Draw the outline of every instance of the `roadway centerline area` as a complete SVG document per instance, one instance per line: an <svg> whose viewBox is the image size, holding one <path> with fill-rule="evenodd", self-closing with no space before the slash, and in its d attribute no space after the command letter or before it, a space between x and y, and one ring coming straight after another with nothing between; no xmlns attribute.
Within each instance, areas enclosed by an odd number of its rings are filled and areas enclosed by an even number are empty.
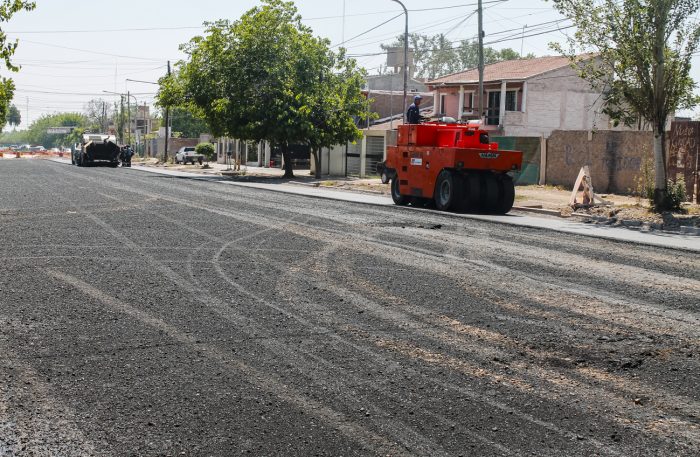
<svg viewBox="0 0 700 457"><path fill-rule="evenodd" d="M232 455L249 452L253 455L696 455L700 450L698 379L700 372L700 270L695 253L427 212L325 199L122 169L67 167L52 161L4 161L0 167L0 355L0 455Z"/></svg>

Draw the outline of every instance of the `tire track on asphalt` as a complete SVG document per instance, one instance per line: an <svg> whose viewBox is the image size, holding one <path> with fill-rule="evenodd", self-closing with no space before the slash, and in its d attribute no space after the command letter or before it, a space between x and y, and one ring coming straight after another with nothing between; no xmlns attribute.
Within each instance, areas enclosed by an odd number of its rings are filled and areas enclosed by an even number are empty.
<svg viewBox="0 0 700 457"><path fill-rule="evenodd" d="M343 414L299 392L271 373L261 371L239 360L233 359L230 354L223 352L208 344L199 343L198 337L189 335L170 324L101 291L73 276L47 268L46 273L50 276L65 283L101 304L130 317L146 326L162 332L174 340L185 346L195 348L210 359L218 363L222 368L245 376L251 384L258 386L274 396L322 420L362 447L367 447L377 454L412 455L398 450L396 444L356 423Z"/></svg>
<svg viewBox="0 0 700 457"><path fill-rule="evenodd" d="M104 452L97 451L97 447L104 449L104 442L99 446L87 439L77 424L75 412L65 404L59 401L52 394L52 386L42 380L42 376L20 358L5 342L5 338L0 337L0 374L4 373L10 378L0 384L0 456L43 455L70 457L107 456Z"/></svg>
<svg viewBox="0 0 700 457"><path fill-rule="evenodd" d="M316 334L328 332L329 334L334 331L330 328L319 327L299 315L294 314L290 314L288 310L261 299L256 295L247 291L245 288L232 281L222 272L219 273L242 294L255 301L262 301L264 305L295 319L296 321L310 329ZM188 225L176 220L151 211L146 211L153 215L161 218L193 233L215 242L223 240L204 231L188 226ZM482 436L479 441L494 447L507 454L514 455L514 451L508 449L497 443ZM425 448L426 443L431 443L426 437L419 436L409 442L418 449ZM422 454L427 455L438 455L439 446L433 442L432 448L422 449ZM265 334L266 330L256 327L252 327L250 323L246 323L248 330L256 334ZM401 427L394 427L394 436L400 436L406 432L401 432ZM279 347L267 345L267 349L274 353L279 353ZM266 232L279 229L279 225L275 224L262 231ZM239 243L240 239L236 239L227 243L222 249L229 247L234 243ZM283 354L286 358L294 357L296 351ZM446 424L450 426L456 425L454 422L443 418ZM313 372L314 366L309 364L306 369ZM374 354L378 362L382 360L381 356ZM206 304L210 304L211 300L201 301ZM361 349L357 346L351 343L352 347L356 349ZM231 311L228 311L226 317L230 319L230 315ZM240 321L243 318L239 315L236 322ZM221 260L217 258L214 263L215 265ZM346 344L350 343L341 338L342 342ZM219 257L223 250L219 250L217 254ZM471 431L463 430L469 434L474 434ZM295 225L298 223L293 223L289 221L289 225ZM112 198L111 196L101 195L104 197ZM261 233L257 231L254 237ZM330 335L333 338L340 335ZM200 293L205 291L200 288ZM389 414L383 414L386 418ZM381 416L377 411L376 415ZM247 218L245 222L250 222ZM366 351L366 347L361 350ZM310 356L313 354L305 353ZM384 428L387 426L382 424Z"/></svg>
<svg viewBox="0 0 700 457"><path fill-rule="evenodd" d="M604 411L609 407L610 393L595 385L604 380L628 395L628 399L617 396L616 401L616 412L627 411L628 416L635 416L650 423L661 414L669 418L677 426L682 423L685 427L685 436L689 441L700 442L696 435L697 426L677 416L678 410L692 415L698 405L687 398L661 393L656 389L629 382L610 374L603 374L593 369L575 370L579 375L587 374L586 379L594 385L585 384L575 378L565 377L563 372L512 362L508 365L521 373L522 379L497 373L481 366L468 363L461 359L451 358L415 347L416 336L420 335L436 342L435 346L451 346L456 350L461 351L465 349L464 344L469 342L435 330L441 327L445 330L450 330L430 319L431 312L405 303L401 305L401 311L389 310L366 296L349 290L344 286L320 281L316 281L317 286L326 288L337 296L343 297L344 303L353 305L365 312L373 313L373 317L388 322L396 322L399 328L403 322L405 329L412 331L412 337L405 341L397 340L391 342L391 334L379 334L390 339L379 346L385 349L400 348L399 352L409 357L416 357L425 362L431 363L442 362L443 367L455 369L473 378L485 377L495 382L508 382L513 388L528 392L535 392L543 398L548 398L554 392L565 403L573 391L580 391L579 396L584 403L598 402L599 410ZM644 394L655 399L648 406L660 403L668 403L667 409L647 409L642 412L629 399ZM482 358L483 346L470 343L469 347L472 357ZM557 355L527 350L540 361L550 359ZM610 420L627 427L625 420L613 416ZM417 320L426 325L405 325ZM549 390L539 387L543 384L551 386ZM527 373L534 373L534 380L526 381L533 376ZM351 274L347 278L352 279Z"/></svg>
<svg viewBox="0 0 700 457"><path fill-rule="evenodd" d="M329 332L329 334L332 338L339 337L339 335L331 335L332 329L328 328L320 328L315 324L311 323L300 316L295 314L290 314L288 310L282 308L270 303L264 302L265 305L294 319L301 324L307 326L314 328L313 332ZM238 292L246 294L250 298L259 302L260 299L254 294L249 293L246 289L231 280L223 272L219 272L220 276L232 285L237 288ZM217 240L222 241L217 237L213 236L199 230L191 228L185 224L178 224L181 228L186 229L201 236L205 236L215 241ZM552 424L548 424L556 428L550 430L566 435L570 438L575 438L575 434L571 432L562 430L557 428ZM367 348L359 347L346 341L343 341L344 344L349 344L355 349L363 352L367 352ZM377 363L381 361L382 357L377 354L373 354L376 358ZM278 264L277 267L280 271L284 271L284 266ZM243 221L252 223L251 219L246 217ZM271 259L258 257L258 260L263 260L268 261ZM507 408L503 409L510 413L514 411L514 410ZM530 421L537 423L537 420L530 416ZM176 221L170 218L164 218L172 223ZM480 398L477 394L471 394L475 399ZM152 212L154 216L162 217L156 213ZM450 388L452 386L442 385L446 388ZM296 233L298 234L303 236L303 233ZM278 226L274 225L270 229ZM219 257L221 252L224 252L219 250ZM601 443L599 447L604 447ZM224 247L229 247L232 242L227 246ZM416 374L421 374L420 372L416 372ZM462 390L460 393L465 394ZM259 223L263 221L255 221ZM260 332L260 330L256 330L256 332ZM537 424L541 425L545 422ZM610 455L615 455L614 453Z"/></svg>
<svg viewBox="0 0 700 457"><path fill-rule="evenodd" d="M328 373L344 372L343 377L332 379L325 378L331 383L343 383L348 394L338 391L334 394L336 401L340 400L348 408L352 407L354 397L349 396L353 390L348 381L355 385L367 384L367 380L356 376L351 372L343 369L329 360L302 349L288 350L281 353L278 347L267 347L271 351L277 353L284 359L295 360L295 367L303 373L316 373L318 379L318 365L325 367ZM326 334L328 338L359 351L366 352L366 348L357 345L342 337L330 326L320 326L305 318L302 314L290 312L287 308L268 301L261 298L230 278L220 267L218 263L221 254L236 241L232 241L223 245L215 255L215 267L220 277L240 293L247 296L251 300L291 318L313 331ZM437 443L427 437L420 434L404 423L400 423L390 418L391 414L378 405L373 404L366 409L371 411L371 417L381 417L381 429L390 431L393 438L405 443L420 451L421 455L449 455ZM507 455L519 455L516 451L462 427L460 431L493 448ZM427 411L423 412L428 415L441 421L444 425L454 428L460 425L455 422ZM300 360L297 354L302 354L316 363ZM377 362L386 362L377 354L372 354ZM299 271L292 267L286 267L287 271ZM386 392L387 397L399 398ZM266 331L257 327L256 332Z"/></svg>
<svg viewBox="0 0 700 457"><path fill-rule="evenodd" d="M353 421L342 413L315 400L289 387L271 373L258 370L240 361L229 361L246 376L251 383L266 388L272 394L296 406L326 422L330 426L336 429L361 446L368 442L382 444L373 448L375 453L389 453L393 455L412 455L412 453L396 449L396 443L378 435ZM65 281L92 297L118 310L135 318L148 326L162 330L182 344L192 345L199 339L177 331L174 327L157 318L152 316L98 290L76 278L55 270L49 270L51 276ZM200 291L190 286L184 286L178 279L178 274L143 251L133 242L97 216L76 207L80 213L137 254L155 268L159 270L179 288L183 288L195 298ZM250 325L241 321L240 316L227 306L207 294L197 300L230 319L235 314L235 323ZM422 455L446 455L437 445L433 448L428 447L423 441L414 444ZM219 362L226 360L225 355L214 348L208 348L207 354ZM268 227L269 230L279 229L279 226ZM263 379L267 381L260 384Z"/></svg>
<svg viewBox="0 0 700 457"><path fill-rule="evenodd" d="M464 396L468 396L473 401L486 404L491 407L513 415L533 425L539 426L570 439L576 440L576 434L570 431L561 428L549 422L538 419L528 413L523 412L496 401L485 399L482 394L475 391L439 381L433 378L428 377L420 371L409 369L411 373L422 378L426 381L449 391L454 391ZM331 283L316 278L305 283L325 287L337 295L344 298L346 303L352 304L360 309L367 310L368 303L378 307L382 305L375 304L372 300L362 296L358 297L349 291L342 291ZM337 334L332 331L333 321L327 320L320 325L329 326L329 338L336 339L340 344L349 345L353 349L372 357L375 363L386 363L384 358L381 354L366 347L355 344ZM596 440L590 440L599 451L607 455L620 455L612 450L606 449L606 445ZM410 322L409 316L403 315L393 321L404 322ZM299 316L295 313L291 313L288 309L274 308L292 316ZM232 285L236 284L222 272L221 277ZM442 416L442 421L447 425L451 426L453 422ZM415 326L409 328L419 334L422 329ZM485 443L491 440L482 436L479 440ZM388 322L393 319L383 319ZM312 322L307 325L317 325ZM507 455L513 452L507 450ZM468 431L469 435L474 433ZM295 278L297 283L299 278ZM401 328L406 329L405 325Z"/></svg>
<svg viewBox="0 0 700 457"><path fill-rule="evenodd" d="M487 268L492 268L493 266L492 264L488 264L484 266ZM507 269L506 269L508 273L513 273L513 270ZM356 245L359 243L352 243L352 245ZM308 237L308 232L306 234ZM541 281L537 281L540 283L541 283ZM556 317L555 315L554 317ZM676 403L677 405L677 402Z"/></svg>

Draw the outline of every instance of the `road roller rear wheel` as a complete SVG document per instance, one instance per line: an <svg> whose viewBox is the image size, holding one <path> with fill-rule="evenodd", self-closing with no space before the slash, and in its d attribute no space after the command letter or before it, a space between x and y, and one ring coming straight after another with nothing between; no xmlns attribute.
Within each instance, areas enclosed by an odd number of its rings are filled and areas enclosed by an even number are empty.
<svg viewBox="0 0 700 457"><path fill-rule="evenodd" d="M514 202L515 196L514 183L511 177L507 175L503 175L499 177L499 198L497 206L497 214L506 214L512 209Z"/></svg>
<svg viewBox="0 0 700 457"><path fill-rule="evenodd" d="M492 173L485 173L481 175L481 192L480 209L482 213L493 213L498 210L499 194L500 186L497 177Z"/></svg>

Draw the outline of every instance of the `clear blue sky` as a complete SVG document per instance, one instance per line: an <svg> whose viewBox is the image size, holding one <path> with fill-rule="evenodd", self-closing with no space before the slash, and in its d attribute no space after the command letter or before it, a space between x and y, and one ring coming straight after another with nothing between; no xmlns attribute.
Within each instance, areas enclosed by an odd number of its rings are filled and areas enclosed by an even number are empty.
<svg viewBox="0 0 700 457"><path fill-rule="evenodd" d="M121 0L117 2L90 0L37 0L37 8L33 12L17 14L9 23L1 25L11 39L20 38L20 44L13 62L23 65L20 73L10 75L16 82L15 102L22 113L24 129L28 105L30 122L42 114L65 111L81 111L88 100L95 98L118 100L102 91L124 92L128 90L136 94L139 103L152 101L156 86L125 81L131 79L154 81L165 72L167 59L174 62L183 57L177 46L202 32L202 22L224 18L234 20L259 2L252 0ZM351 39L402 12L398 4L389 0L298 0L296 4L307 25L311 26L317 35L328 37L334 45L349 39L345 44L350 54L358 55L358 61L372 73L384 62L385 57L368 55L380 51L379 44L389 41L403 32L403 15L358 38ZM552 54L548 47L548 42L561 40L573 29L555 30L556 26L564 27L570 23L555 12L550 3L540 0L510 0L498 3L484 0L484 25L487 43L497 40L492 46L497 48L508 47L538 56ZM474 37L477 29L476 0L403 0L409 11L409 30L430 34L447 33L450 41ZM693 77L700 82L700 55L694 59ZM0 74L7 77L9 73L2 68ZM560 19L560 23L541 24ZM525 39L520 39L525 25Z"/></svg>

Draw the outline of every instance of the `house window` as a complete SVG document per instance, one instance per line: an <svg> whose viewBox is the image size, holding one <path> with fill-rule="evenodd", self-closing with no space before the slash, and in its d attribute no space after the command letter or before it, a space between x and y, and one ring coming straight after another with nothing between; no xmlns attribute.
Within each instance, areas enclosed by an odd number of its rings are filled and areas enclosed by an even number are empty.
<svg viewBox="0 0 700 457"><path fill-rule="evenodd" d="M517 91L513 90L509 90L511 91L506 91L506 96L505 107L506 111L517 111Z"/></svg>
<svg viewBox="0 0 700 457"><path fill-rule="evenodd" d="M444 94L440 94L439 105L439 112L438 114L444 115L445 113L445 99L446 95Z"/></svg>
<svg viewBox="0 0 700 457"><path fill-rule="evenodd" d="M473 110L474 93L472 92L468 92L464 94L464 112L472 112Z"/></svg>

